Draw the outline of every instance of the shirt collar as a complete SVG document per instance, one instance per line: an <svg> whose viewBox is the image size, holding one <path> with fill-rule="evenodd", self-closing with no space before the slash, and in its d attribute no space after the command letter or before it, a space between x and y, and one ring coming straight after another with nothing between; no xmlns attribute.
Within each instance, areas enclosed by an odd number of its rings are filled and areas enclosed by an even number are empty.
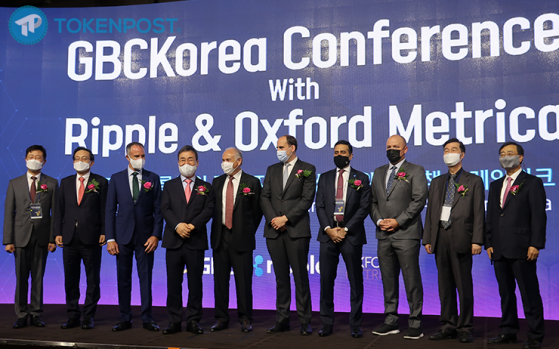
<svg viewBox="0 0 559 349"><path fill-rule="evenodd" d="M284 163L284 165L285 167L288 163L290 166L294 166L298 159L298 157L295 157L292 161Z"/></svg>
<svg viewBox="0 0 559 349"><path fill-rule="evenodd" d="M41 175L41 173L37 174L39 175L34 175L28 172L26 172L27 174L27 179L31 181L32 181L32 178L31 177L35 176L37 179L37 181L40 181Z"/></svg>
<svg viewBox="0 0 559 349"><path fill-rule="evenodd" d="M339 170L344 170L344 173L348 173L352 170L351 169L350 165L347 165L346 167L342 169L338 168L336 170L338 174L341 171Z"/></svg>
<svg viewBox="0 0 559 349"><path fill-rule="evenodd" d="M89 170L85 175L81 176L80 174L76 173L77 179L79 182L79 178L82 177L86 180L83 181L88 182L91 172Z"/></svg>
<svg viewBox="0 0 559 349"><path fill-rule="evenodd" d="M520 168L520 169L516 171L516 172L509 176L508 173L505 178L506 181L506 178L511 177L513 179L513 183L514 182L522 171L522 168Z"/></svg>
<svg viewBox="0 0 559 349"><path fill-rule="evenodd" d="M236 180L240 181L240 179L242 175L243 171L241 170L234 175L232 177ZM232 176L227 176L230 177Z"/></svg>
<svg viewBox="0 0 559 349"><path fill-rule="evenodd" d="M405 158L404 158L396 164L389 163L389 168L388 166L389 171L393 166L396 166L396 169L399 170L405 160Z"/></svg>
<svg viewBox="0 0 559 349"><path fill-rule="evenodd" d="M183 182L187 179L193 180L191 181L194 182L195 182L196 178L196 175L194 175L191 177L185 177L185 176L181 174L180 177L181 177L181 181Z"/></svg>
<svg viewBox="0 0 559 349"><path fill-rule="evenodd" d="M458 172L455 173L455 176L456 178L460 176L463 170L463 168L460 168ZM449 171L448 173L448 178L452 177L451 176L451 174Z"/></svg>
<svg viewBox="0 0 559 349"><path fill-rule="evenodd" d="M142 169L138 170L139 171L133 170L131 169L129 165L127 168L128 172L128 176L133 176L131 175L135 172L138 172L141 176L142 174L143 169L142 171Z"/></svg>

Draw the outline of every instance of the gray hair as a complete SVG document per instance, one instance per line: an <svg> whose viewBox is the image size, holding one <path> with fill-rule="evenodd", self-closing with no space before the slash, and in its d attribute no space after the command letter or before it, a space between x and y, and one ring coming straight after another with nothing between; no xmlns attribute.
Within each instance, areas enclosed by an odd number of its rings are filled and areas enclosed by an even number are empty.
<svg viewBox="0 0 559 349"><path fill-rule="evenodd" d="M238 148L232 147L230 147L225 150L225 151L232 150L234 152L235 156L235 161L239 159L240 157L242 160L243 156L242 153Z"/></svg>
<svg viewBox="0 0 559 349"><path fill-rule="evenodd" d="M144 145L138 142L130 142L126 147L126 155L130 156L130 151L133 146L139 146L143 149L144 149Z"/></svg>

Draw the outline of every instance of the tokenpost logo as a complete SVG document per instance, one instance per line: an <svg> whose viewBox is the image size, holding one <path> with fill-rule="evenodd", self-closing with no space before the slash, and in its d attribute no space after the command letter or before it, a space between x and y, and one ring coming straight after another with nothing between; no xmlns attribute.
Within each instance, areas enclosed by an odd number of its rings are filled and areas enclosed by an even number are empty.
<svg viewBox="0 0 559 349"><path fill-rule="evenodd" d="M46 34L48 27L48 22L45 14L40 9L33 6L24 6L15 10L12 14L9 20L9 29L12 36L15 40L22 44L29 45L35 44L41 41Z"/></svg>

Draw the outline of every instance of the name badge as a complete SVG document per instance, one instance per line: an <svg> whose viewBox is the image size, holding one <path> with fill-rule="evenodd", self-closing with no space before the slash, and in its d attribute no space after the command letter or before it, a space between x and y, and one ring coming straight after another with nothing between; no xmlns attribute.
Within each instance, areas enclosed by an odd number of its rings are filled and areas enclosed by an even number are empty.
<svg viewBox="0 0 559 349"><path fill-rule="evenodd" d="M440 220L443 221L447 222L450 218L451 210L451 206L443 206L442 208Z"/></svg>
<svg viewBox="0 0 559 349"><path fill-rule="evenodd" d="M335 216L343 216L344 214L345 208L345 204L344 200L340 199L337 199L335 203L334 217Z"/></svg>
<svg viewBox="0 0 559 349"><path fill-rule="evenodd" d="M31 215L31 219L39 219L43 218L42 213L42 209L40 204L31 204L30 207Z"/></svg>

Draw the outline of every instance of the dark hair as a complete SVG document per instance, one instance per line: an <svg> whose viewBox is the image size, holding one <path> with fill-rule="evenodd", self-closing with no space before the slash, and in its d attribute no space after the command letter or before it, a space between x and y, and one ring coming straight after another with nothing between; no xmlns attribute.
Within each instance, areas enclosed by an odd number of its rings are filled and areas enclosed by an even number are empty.
<svg viewBox="0 0 559 349"><path fill-rule="evenodd" d="M43 146L39 145L32 145L26 149L26 157L31 152L37 150L42 151L44 160L46 160L47 156L46 150Z"/></svg>
<svg viewBox="0 0 559 349"><path fill-rule="evenodd" d="M349 150L349 153L352 154L353 152L353 148L352 146L348 141L344 140L340 140L337 142L336 143L334 147L338 145L344 145L348 146Z"/></svg>
<svg viewBox="0 0 559 349"><path fill-rule="evenodd" d="M194 153L195 155L196 161L198 161L198 154L197 150L190 145L184 145L179 151L177 157L180 158L180 154L184 152L190 151Z"/></svg>
<svg viewBox="0 0 559 349"><path fill-rule="evenodd" d="M298 146L297 139L294 137L290 135L286 135L283 137L286 137L286 141L289 146L295 146L295 151L296 151Z"/></svg>
<svg viewBox="0 0 559 349"><path fill-rule="evenodd" d="M464 153L466 152L465 145L460 141L456 138L450 138L450 139L446 141L443 145L443 148L446 147L447 144L452 143L459 143L459 146L462 153Z"/></svg>
<svg viewBox="0 0 559 349"><path fill-rule="evenodd" d="M509 145L515 145L517 149L518 154L524 156L524 151L523 147L519 144L515 142L505 142L499 149L499 154L503 148Z"/></svg>
<svg viewBox="0 0 559 349"><path fill-rule="evenodd" d="M94 154L88 149L84 147L77 147L73 152L73 158L74 158L77 152L80 151L87 151L89 154L90 160L93 161L94 161Z"/></svg>
<svg viewBox="0 0 559 349"><path fill-rule="evenodd" d="M130 142L126 147L126 155L129 155L130 151L133 146L139 146L143 148L141 149L144 149L144 145L142 143L136 142Z"/></svg>

